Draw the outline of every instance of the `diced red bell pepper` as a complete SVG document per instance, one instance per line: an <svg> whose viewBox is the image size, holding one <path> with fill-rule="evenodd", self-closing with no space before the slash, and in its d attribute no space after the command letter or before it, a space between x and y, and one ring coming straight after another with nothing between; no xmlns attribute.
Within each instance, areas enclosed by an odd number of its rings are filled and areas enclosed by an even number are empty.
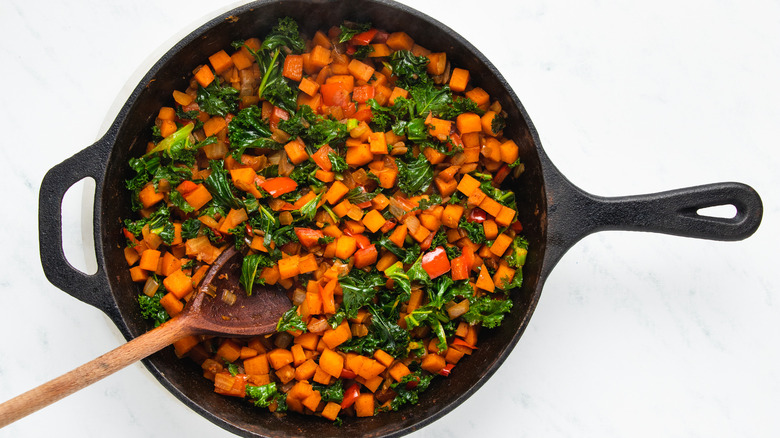
<svg viewBox="0 0 780 438"><path fill-rule="evenodd" d="M343 84L334 82L335 83L325 83L320 86L320 91L323 100L323 104L327 106L333 106L346 107L351 101L351 97L349 91L345 88Z"/></svg>
<svg viewBox="0 0 780 438"><path fill-rule="evenodd" d="M325 237L323 231L309 228L295 227L294 231L300 243L307 248L310 248L314 246L318 245L320 239Z"/></svg>
<svg viewBox="0 0 780 438"><path fill-rule="evenodd" d="M352 371L346 368L343 368L341 374L340 373L340 378L345 379L354 379L357 375Z"/></svg>
<svg viewBox="0 0 780 438"><path fill-rule="evenodd" d="M487 213L480 208L476 207L471 210L471 211L467 219L468 222L472 222L483 223L487 218Z"/></svg>
<svg viewBox="0 0 780 438"><path fill-rule="evenodd" d="M353 234L352 237L356 239L356 242L359 249L364 249L371 245L370 240L366 235L362 234Z"/></svg>
<svg viewBox="0 0 780 438"><path fill-rule="evenodd" d="M439 371L439 373L441 376L448 377L452 373L451 372L455 365L450 363L451 364L448 364L443 368Z"/></svg>
<svg viewBox="0 0 780 438"><path fill-rule="evenodd" d="M362 268L376 263L378 256L376 245L372 244L355 252L353 256L354 258L354 268Z"/></svg>
<svg viewBox="0 0 780 438"><path fill-rule="evenodd" d="M360 394L360 383L355 383L345 390L341 405L341 409L346 409L353 405L356 400Z"/></svg>
<svg viewBox="0 0 780 438"><path fill-rule="evenodd" d="M472 350L477 349L477 347L471 344L470 344L464 340L457 337L455 337L452 342L452 345L455 345L464 347L468 348Z"/></svg>
<svg viewBox="0 0 780 438"><path fill-rule="evenodd" d="M364 108L357 110L353 116L352 117L359 121L368 122L373 118L373 114L371 109L369 108Z"/></svg>
<svg viewBox="0 0 780 438"><path fill-rule="evenodd" d="M451 275L452 279L456 281L461 280L466 280L469 278L470 266L468 266L463 255L462 255L451 260Z"/></svg>
<svg viewBox="0 0 780 438"><path fill-rule="evenodd" d="M496 173L492 181L492 185L495 187L499 187L505 179L510 173L510 169L505 163Z"/></svg>
<svg viewBox="0 0 780 438"><path fill-rule="evenodd" d="M184 196L190 193L199 187L198 186L198 185L192 181L186 180L185 180L176 187L177 192L178 191Z"/></svg>
<svg viewBox="0 0 780 438"><path fill-rule="evenodd" d="M374 38L377 34L378 30L376 29L370 29L370 30L360 33L352 37L349 42L355 45L368 45Z"/></svg>
<svg viewBox="0 0 780 438"><path fill-rule="evenodd" d="M424 254L422 258L422 268L427 272L431 279L436 278L444 273L449 272L451 268L450 263L445 250L444 247L439 246L433 250Z"/></svg>
<svg viewBox="0 0 780 438"><path fill-rule="evenodd" d="M278 124L282 120L288 120L290 116L288 112L278 107L274 106L274 107L269 120L269 125L272 129L276 129Z"/></svg>
<svg viewBox="0 0 780 438"><path fill-rule="evenodd" d="M275 177L267 180L260 184L260 187L267 191L271 196L275 198L287 193L291 192L297 189L298 185L294 180L288 177Z"/></svg>
<svg viewBox="0 0 780 438"><path fill-rule="evenodd" d="M510 226L511 229L517 232L521 232L523 229L522 223L518 221L514 221Z"/></svg>
<svg viewBox="0 0 780 438"><path fill-rule="evenodd" d="M407 390L412 390L418 386L419 382L419 378L415 378L408 381L405 386Z"/></svg>

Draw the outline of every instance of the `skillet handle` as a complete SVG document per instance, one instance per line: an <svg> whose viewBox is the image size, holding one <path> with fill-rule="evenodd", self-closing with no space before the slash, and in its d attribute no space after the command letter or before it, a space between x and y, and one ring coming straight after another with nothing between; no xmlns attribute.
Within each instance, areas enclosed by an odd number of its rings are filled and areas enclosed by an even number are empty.
<svg viewBox="0 0 780 438"><path fill-rule="evenodd" d="M108 154L113 143L113 138L108 134L91 146L77 153L49 170L43 179L39 194L39 248L42 266L47 279L54 285L76 298L106 312L111 308L110 292L106 273L101 261L102 250L96 244L96 254L98 262L97 273L90 275L82 272L72 266L66 259L63 248L62 231L62 200L68 189L83 178L90 177L94 179L96 184L93 214L97 214L98 198L103 184ZM99 242L99 230L95 228L95 242Z"/></svg>
<svg viewBox="0 0 780 438"><path fill-rule="evenodd" d="M761 223L763 212L762 200L754 189L742 183L728 182L710 184L650 194L616 197L601 197L590 194L576 187L557 171L552 171L548 180L548 248L546 272L548 273L567 250L582 238L594 232L609 230L640 231L654 232L687 237L726 241L742 240L752 235ZM736 214L730 218L707 216L698 213L700 209L728 205L736 207Z"/></svg>

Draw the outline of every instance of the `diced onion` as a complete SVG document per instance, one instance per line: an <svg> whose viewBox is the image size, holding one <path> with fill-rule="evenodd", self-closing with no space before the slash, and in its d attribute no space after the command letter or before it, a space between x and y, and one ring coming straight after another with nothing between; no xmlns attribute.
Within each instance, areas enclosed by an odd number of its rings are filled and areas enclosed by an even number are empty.
<svg viewBox="0 0 780 438"><path fill-rule="evenodd" d="M236 294L229 290L225 289L222 292L221 300L225 303L231 306L235 304L237 298Z"/></svg>
<svg viewBox="0 0 780 438"><path fill-rule="evenodd" d="M404 220L404 222L406 225L409 233L412 234L416 233L421 225L419 220L416 216L412 215L408 215Z"/></svg>
<svg viewBox="0 0 780 438"><path fill-rule="evenodd" d="M447 308L447 312L450 319L455 319L459 317L468 312L469 308L469 300L467 299L462 300L462 301Z"/></svg>
<svg viewBox="0 0 780 438"><path fill-rule="evenodd" d="M297 306L303 303L306 297L306 292L304 289L300 288L296 288L293 293L292 300L292 305Z"/></svg>
<svg viewBox="0 0 780 438"><path fill-rule="evenodd" d="M143 288L143 293L148 296L150 297L154 296L159 287L159 283L155 280L153 276L150 276L146 281Z"/></svg>
<svg viewBox="0 0 780 438"><path fill-rule="evenodd" d="M313 319L307 327L308 331L312 333L319 333L323 332L331 327L326 318L318 319Z"/></svg>

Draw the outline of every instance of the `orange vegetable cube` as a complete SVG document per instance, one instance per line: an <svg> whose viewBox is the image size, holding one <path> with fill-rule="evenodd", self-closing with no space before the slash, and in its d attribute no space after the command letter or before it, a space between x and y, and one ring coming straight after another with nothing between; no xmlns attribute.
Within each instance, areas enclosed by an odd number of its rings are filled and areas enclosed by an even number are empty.
<svg viewBox="0 0 780 438"><path fill-rule="evenodd" d="M285 144L284 148L287 153L288 157L292 163L297 165L307 160L309 156L306 151L305 145L304 145L302 139L301 141L299 137Z"/></svg>
<svg viewBox="0 0 780 438"><path fill-rule="evenodd" d="M389 354L380 349L377 349L374 354L374 358L380 363L386 367L390 366L394 360L394 358Z"/></svg>
<svg viewBox="0 0 780 438"><path fill-rule="evenodd" d="M144 208L148 208L152 206L161 201L164 197L164 193L158 193L155 188L153 184L149 183L139 193L139 199L142 204Z"/></svg>
<svg viewBox="0 0 780 438"><path fill-rule="evenodd" d="M490 247L490 251L496 256L501 257L509 247L513 239L507 235L502 233L496 237L493 243Z"/></svg>
<svg viewBox="0 0 780 438"><path fill-rule="evenodd" d="M386 220L378 210L372 208L362 219L363 224L372 232L377 232L386 222Z"/></svg>
<svg viewBox="0 0 780 438"><path fill-rule="evenodd" d="M283 66L282 72L282 76L295 81L301 81L303 73L303 59L301 55L290 54L286 56Z"/></svg>
<svg viewBox="0 0 780 438"><path fill-rule="evenodd" d="M398 87L394 87L394 88L389 96L388 101L392 106L395 103L395 99L399 97L408 98L409 94L408 90Z"/></svg>
<svg viewBox="0 0 780 438"><path fill-rule="evenodd" d="M196 188L190 192L183 195L185 200L196 211L200 209L210 201L212 200L212 196L206 187L202 184L198 184Z"/></svg>
<svg viewBox="0 0 780 438"><path fill-rule="evenodd" d="M160 304L166 311L171 317L175 316L183 310L184 304L173 294L169 292L163 296L160 300Z"/></svg>
<svg viewBox="0 0 780 438"><path fill-rule="evenodd" d="M476 103L480 107L487 107L489 104L490 96L486 91L479 87L475 87L465 93L465 96Z"/></svg>
<svg viewBox="0 0 780 438"><path fill-rule="evenodd" d="M441 221L444 226L451 228L458 228L458 224L464 212L464 207L460 205L456 204L449 204L443 209Z"/></svg>
<svg viewBox="0 0 780 438"><path fill-rule="evenodd" d="M180 269L168 276L162 281L167 291L171 293L179 299L183 298L188 294L193 291L193 288L191 278Z"/></svg>
<svg viewBox="0 0 780 438"><path fill-rule="evenodd" d="M156 250L151 249L147 249L142 252L140 257L139 268L149 271L154 271L156 270L161 256L161 252Z"/></svg>
<svg viewBox="0 0 780 438"><path fill-rule="evenodd" d="M245 69L251 66L254 61L253 57L247 52L240 50L238 50L230 56L234 66L239 70Z"/></svg>
<svg viewBox="0 0 780 438"><path fill-rule="evenodd" d="M385 133L383 132L372 132L368 137L369 145L369 149L372 154L388 154L388 148Z"/></svg>
<svg viewBox="0 0 780 438"><path fill-rule="evenodd" d="M336 240L336 257L340 258L344 260L348 259L355 252L357 248L357 242L355 238L351 236L343 235Z"/></svg>
<svg viewBox="0 0 780 438"><path fill-rule="evenodd" d="M407 375L411 373L408 367L401 362L398 362L389 369L389 373L395 380L399 382Z"/></svg>
<svg viewBox="0 0 780 438"><path fill-rule="evenodd" d="M319 89L320 85L316 82L307 77L301 79L298 88L305 93L310 96L314 96Z"/></svg>
<svg viewBox="0 0 780 438"><path fill-rule="evenodd" d="M514 277L516 270L511 268L504 262L502 262L497 269L493 277L493 281L496 287L503 290L506 290L507 286L511 283Z"/></svg>
<svg viewBox="0 0 780 438"><path fill-rule="evenodd" d="M149 277L149 271L144 270L138 266L135 266L129 269L132 281L137 282L142 282L146 281Z"/></svg>
<svg viewBox="0 0 780 438"><path fill-rule="evenodd" d="M281 348L277 348L270 351L266 354L269 364L276 370L278 370L285 366L290 364L294 362L293 356L291 351L286 349Z"/></svg>
<svg viewBox="0 0 780 438"><path fill-rule="evenodd" d="M486 219L483 223L483 229L485 236L486 240L494 240L498 234L498 229L497 225L495 221L491 219Z"/></svg>
<svg viewBox="0 0 780 438"><path fill-rule="evenodd" d="M501 204L489 197L485 197L479 204L479 207L492 216L495 217L500 213L502 206Z"/></svg>
<svg viewBox="0 0 780 438"><path fill-rule="evenodd" d="M355 413L357 417L369 417L374 415L374 407L375 399L373 394L369 393L365 393L358 396L354 403Z"/></svg>
<svg viewBox="0 0 780 438"><path fill-rule="evenodd" d="M438 374L446 365L446 361L444 357L437 354L432 353L425 356L421 362L421 368L433 374Z"/></svg>
<svg viewBox="0 0 780 438"><path fill-rule="evenodd" d="M482 127L481 120L480 116L475 113L463 113L458 115L456 119L456 126L460 134L464 134L476 132L482 132Z"/></svg>
<svg viewBox="0 0 780 438"><path fill-rule="evenodd" d="M233 362L237 360L240 356L241 346L234 341L229 339L222 342L215 355L224 359L228 362Z"/></svg>
<svg viewBox="0 0 780 438"><path fill-rule="evenodd" d="M391 50L387 44L381 43L374 44L370 44L373 49L367 56L371 58L378 57L386 57L392 54Z"/></svg>
<svg viewBox="0 0 780 438"><path fill-rule="evenodd" d="M268 359L266 354L260 354L251 358L243 360L244 369L246 373L252 375L261 375L268 374L270 371Z"/></svg>
<svg viewBox="0 0 780 438"><path fill-rule="evenodd" d="M499 149L501 161L508 163L512 163L518 159L519 155L519 148L516 143L512 140L508 140L500 145Z"/></svg>
<svg viewBox="0 0 780 438"><path fill-rule="evenodd" d="M318 366L312 379L315 382L325 385L329 385L332 378L332 376L323 370Z"/></svg>
<svg viewBox="0 0 780 438"><path fill-rule="evenodd" d="M322 340L327 348L333 349L344 342L345 342L352 337L351 330L348 321L344 321L335 329L329 329L324 332L322 336Z"/></svg>
<svg viewBox="0 0 780 438"><path fill-rule="evenodd" d="M332 421L335 421L341 409L341 404L333 402L328 402L321 412L321 414L323 417Z"/></svg>
<svg viewBox="0 0 780 438"><path fill-rule="evenodd" d="M223 50L218 51L220 52L215 53L209 57L209 61L214 69L215 74L222 74L233 66L233 62L230 56Z"/></svg>
<svg viewBox="0 0 780 438"><path fill-rule="evenodd" d="M505 206L503 206L499 212L495 217L495 222L499 225L504 226L508 226L512 224L514 220L517 212L513 209Z"/></svg>
<svg viewBox="0 0 780 438"><path fill-rule="evenodd" d="M203 65L197 71L194 75L195 80L203 87L207 87L213 81L215 77L212 71L207 65Z"/></svg>
<svg viewBox="0 0 780 438"><path fill-rule="evenodd" d="M485 290L489 292L494 292L495 288L494 283L484 263L483 263L480 269L480 273L476 282L476 287Z"/></svg>
<svg viewBox="0 0 780 438"><path fill-rule="evenodd" d="M303 406L315 412L321 400L321 395L319 391L313 391L313 393L307 397L302 401Z"/></svg>
<svg viewBox="0 0 780 438"><path fill-rule="evenodd" d="M326 66L332 62L331 54L330 50L324 47L318 45L311 49L309 60L312 66L316 68L320 68Z"/></svg>
<svg viewBox="0 0 780 438"><path fill-rule="evenodd" d="M467 85L469 80L470 75L468 70L457 68L453 68L451 74L449 85L451 90L454 92L461 92L465 91Z"/></svg>
<svg viewBox="0 0 780 438"><path fill-rule="evenodd" d="M340 181L334 181L325 195L324 198L329 204L334 205L345 195L346 195L349 189L345 184Z"/></svg>
<svg viewBox="0 0 780 438"><path fill-rule="evenodd" d="M348 148L347 147L346 157L345 159L347 164L351 166L357 167L365 165L372 161L374 157L373 153L371 152L370 145L366 143L362 143L357 146Z"/></svg>
<svg viewBox="0 0 780 438"><path fill-rule="evenodd" d="M466 196L471 196L474 191L478 189L481 183L470 175L465 174L461 179L456 189Z"/></svg>
<svg viewBox="0 0 780 438"><path fill-rule="evenodd" d="M300 273L299 268L299 256L292 256L287 258L283 258L278 261L277 265L279 269L279 278L283 280L283 279L292 278Z"/></svg>
<svg viewBox="0 0 780 438"><path fill-rule="evenodd" d="M344 358L339 354L328 348L326 348L322 353L319 360L319 366L328 374L336 378L340 377L344 364Z"/></svg>
<svg viewBox="0 0 780 438"><path fill-rule="evenodd" d="M404 32L394 32L389 35L385 43L389 47L394 50L411 50L414 46L414 41L409 35Z"/></svg>
<svg viewBox="0 0 780 438"><path fill-rule="evenodd" d="M370 80L374 73L375 69L372 67L356 59L352 59L348 65L348 69L349 73L359 80L367 82Z"/></svg>

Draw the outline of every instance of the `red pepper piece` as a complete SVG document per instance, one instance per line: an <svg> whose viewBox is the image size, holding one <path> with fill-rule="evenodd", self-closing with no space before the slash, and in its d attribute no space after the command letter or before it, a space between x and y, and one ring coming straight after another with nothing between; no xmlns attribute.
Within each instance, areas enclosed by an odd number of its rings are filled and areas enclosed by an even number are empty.
<svg viewBox="0 0 780 438"><path fill-rule="evenodd" d="M310 248L318 244L319 240L320 239L325 237L324 233L320 230L318 230L307 228L303 228L295 227L294 231L299 240L301 244L307 248Z"/></svg>
<svg viewBox="0 0 780 438"><path fill-rule="evenodd" d="M341 409L346 409L353 405L356 400L360 394L360 383L355 383L345 390L344 396L341 405Z"/></svg>
<svg viewBox="0 0 780 438"><path fill-rule="evenodd" d="M439 371L439 373L441 376L448 377L451 373L451 372L455 365L453 364L447 364L444 368Z"/></svg>
<svg viewBox="0 0 780 438"><path fill-rule="evenodd" d="M351 44L364 46L369 44L373 40L376 35L378 31L377 29L370 29L370 30L360 33L352 37L350 41Z"/></svg>
<svg viewBox="0 0 780 438"><path fill-rule="evenodd" d="M435 278L445 273L450 271L451 266L444 247L440 246L423 255L421 264L423 269L427 272L431 279Z"/></svg>
<svg viewBox="0 0 780 438"><path fill-rule="evenodd" d="M352 371L346 368L343 368L341 373L340 376L341 379L354 379L357 375Z"/></svg>
<svg viewBox="0 0 780 438"><path fill-rule="evenodd" d="M281 196L283 194L291 192L297 189L297 183L292 179L288 177L274 177L276 178L271 178L263 182L260 187L267 191L274 198Z"/></svg>
<svg viewBox="0 0 780 438"><path fill-rule="evenodd" d="M471 211L467 219L468 222L472 222L483 223L487 218L487 213L480 208L476 207L471 210Z"/></svg>

